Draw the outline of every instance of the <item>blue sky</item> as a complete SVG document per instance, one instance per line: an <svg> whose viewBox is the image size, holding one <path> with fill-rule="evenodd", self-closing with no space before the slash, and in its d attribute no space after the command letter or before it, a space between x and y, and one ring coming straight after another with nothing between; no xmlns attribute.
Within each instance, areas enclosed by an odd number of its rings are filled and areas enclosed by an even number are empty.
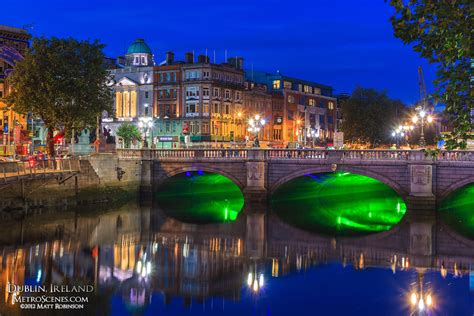
<svg viewBox="0 0 474 316"><path fill-rule="evenodd" d="M419 57L413 50L394 37L389 18L394 11L385 0L292 0L253 0L228 1L224 0L178 1L89 1L25 0L2 3L1 24L19 27L28 24L33 24L32 34L37 35L98 39L106 45L105 53L112 57L123 54L129 44L139 37L144 38L154 52L156 61L163 61L165 51L172 50L178 59L183 59L185 51L193 51L197 54L204 54L207 49L211 58L215 49L218 62L224 60L224 50L231 56L242 55L245 59L246 68L274 72L278 70L283 74L332 85L336 92L350 92L358 85L387 91L391 97L400 99L409 104L415 102L419 96L417 67L422 64L429 93L433 90L432 81L435 77L435 67Z"/></svg>

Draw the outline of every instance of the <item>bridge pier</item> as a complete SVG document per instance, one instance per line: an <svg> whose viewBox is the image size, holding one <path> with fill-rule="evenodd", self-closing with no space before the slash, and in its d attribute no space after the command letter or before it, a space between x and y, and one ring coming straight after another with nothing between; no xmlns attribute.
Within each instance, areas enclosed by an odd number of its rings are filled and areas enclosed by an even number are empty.
<svg viewBox="0 0 474 316"><path fill-rule="evenodd" d="M143 150L142 153L142 158L140 162L140 187L139 191L141 197L147 198L152 196L153 188L153 161L151 158L151 150Z"/></svg>
<svg viewBox="0 0 474 316"><path fill-rule="evenodd" d="M252 204L257 203L266 203L267 201L266 176L267 164L265 155L265 151L257 149L253 149L248 151L248 159L246 163L246 186L243 191L244 197L246 202Z"/></svg>

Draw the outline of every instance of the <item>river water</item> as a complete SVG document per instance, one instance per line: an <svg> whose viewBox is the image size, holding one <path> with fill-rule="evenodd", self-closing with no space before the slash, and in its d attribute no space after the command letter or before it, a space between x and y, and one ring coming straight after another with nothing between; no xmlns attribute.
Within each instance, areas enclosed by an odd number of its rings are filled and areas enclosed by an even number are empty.
<svg viewBox="0 0 474 316"><path fill-rule="evenodd" d="M65 314L112 315L409 315L474 315L474 293L473 186L468 186L448 197L431 216L419 216L409 210L393 190L369 178L350 174L307 175L282 186L266 205L245 205L239 189L229 180L220 176L197 171L175 176L150 200L138 199L124 204L108 206L100 205L44 210L40 213L4 219L0 225L0 242L2 246L0 281L0 315L61 315ZM54 296L78 296L89 300L70 310L40 310L38 305L20 305L17 296L40 297L43 293L21 293L9 290L8 284L35 286L57 284L70 285L92 285L95 293L55 293Z"/></svg>

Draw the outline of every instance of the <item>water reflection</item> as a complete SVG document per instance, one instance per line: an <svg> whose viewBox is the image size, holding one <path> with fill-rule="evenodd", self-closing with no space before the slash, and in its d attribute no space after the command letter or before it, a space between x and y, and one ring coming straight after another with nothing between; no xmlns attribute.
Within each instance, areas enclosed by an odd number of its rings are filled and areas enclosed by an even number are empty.
<svg viewBox="0 0 474 316"><path fill-rule="evenodd" d="M317 299L310 293L323 289L321 275L313 281L309 281L314 273L322 270L327 275L344 275L344 281L332 283L337 292L325 289L337 297L349 289L360 287L360 282L382 280L385 290L398 299L386 308L410 312L410 294L417 293L417 302L423 294L423 304L428 305L428 297L412 286L422 268L425 281L446 278L445 284L438 280L440 291L447 284L465 284L474 260L474 241L459 236L443 224L415 218L400 224L399 229L376 235L354 238L336 238L312 234L290 227L264 209L246 209L236 221L222 224L199 225L184 223L169 217L157 206L140 206L131 204L107 213L83 215L77 219L64 216L36 226L37 218L26 218L22 225L29 228L23 232L23 244L19 246L16 232L20 224L9 223L11 231L0 231L0 239L6 244L1 257L0 290L4 297L0 305L0 313L19 312L18 306L11 304L13 294L7 291L8 282L19 284L69 284L76 283L96 285L98 294L104 296L102 303L89 304L92 311L95 305L110 302L109 314L155 312L159 310L161 314L178 314L187 309L197 314L193 304L208 312L219 304L222 313L240 315L250 313L254 308L271 309L273 314L288 314L277 307L281 298L278 291L289 288L300 301L315 304ZM456 302L455 306L436 299L436 308L447 313L470 307L464 302ZM300 274L307 275L308 281L296 283ZM333 305L333 311L343 310L343 306ZM299 306L290 306L285 311L295 311ZM461 296L469 292L467 286ZM43 231L43 237L39 237L38 231Z"/></svg>

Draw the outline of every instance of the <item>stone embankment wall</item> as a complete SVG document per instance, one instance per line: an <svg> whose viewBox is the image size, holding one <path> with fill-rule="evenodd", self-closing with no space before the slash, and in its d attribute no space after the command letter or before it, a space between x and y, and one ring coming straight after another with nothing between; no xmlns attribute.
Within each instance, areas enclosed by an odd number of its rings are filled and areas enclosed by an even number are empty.
<svg viewBox="0 0 474 316"><path fill-rule="evenodd" d="M5 186L0 183L0 218L10 211L19 208L34 209L47 206L69 205L106 202L127 199L137 194L139 189L141 161L119 160L115 154L96 154L79 158L80 173L60 179L50 178L25 181L23 191L21 182ZM1 168L13 168L11 163L4 163Z"/></svg>

